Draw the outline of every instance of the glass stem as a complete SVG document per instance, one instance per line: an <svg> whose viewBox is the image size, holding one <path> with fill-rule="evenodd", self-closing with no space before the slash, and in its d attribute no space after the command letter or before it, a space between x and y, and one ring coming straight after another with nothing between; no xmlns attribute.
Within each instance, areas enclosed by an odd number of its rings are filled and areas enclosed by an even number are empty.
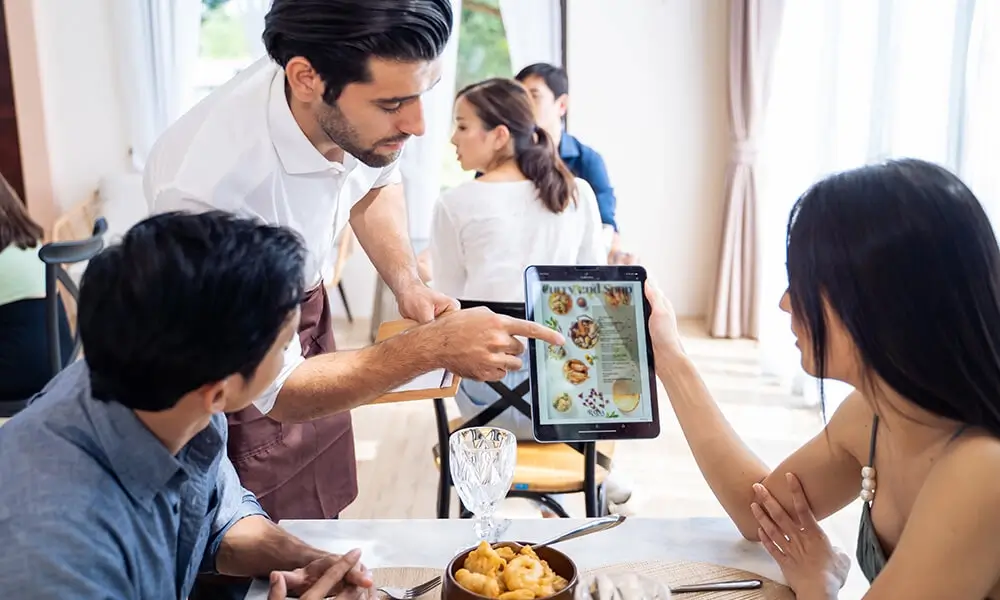
<svg viewBox="0 0 1000 600"><path fill-rule="evenodd" d="M496 536L496 529L492 514L485 514L483 515L477 515L475 519L475 528L476 534L480 540L484 540L490 543L494 543L497 541Z"/></svg>

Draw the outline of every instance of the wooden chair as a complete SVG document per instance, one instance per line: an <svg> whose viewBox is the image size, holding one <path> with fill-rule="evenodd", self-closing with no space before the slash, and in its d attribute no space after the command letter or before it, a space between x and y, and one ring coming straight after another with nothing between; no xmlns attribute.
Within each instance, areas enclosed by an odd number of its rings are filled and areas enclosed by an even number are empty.
<svg viewBox="0 0 1000 600"><path fill-rule="evenodd" d="M568 513L553 496L557 494L582 492L585 496L586 516L590 518L609 514L604 484L611 467L611 457L614 451L614 442L567 444L545 444L518 440L517 465L509 497L527 498L548 508L561 517L568 518ZM438 444L432 450L439 473L437 510L439 518L449 518L452 482L447 443L451 433L462 428L484 426L511 407L531 418L531 406L524 398L530 391L530 381L526 380L512 390L499 382L488 382L489 386L499 394L499 399L469 420L458 419L448 420L443 399L434 399ZM520 303L494 303L470 301L460 301L463 309L482 306L496 313L524 319L525 307ZM467 518L472 515L459 501L459 517Z"/></svg>
<svg viewBox="0 0 1000 600"><path fill-rule="evenodd" d="M337 247L337 255L333 270L333 274L330 280L327 284L328 288L336 287L343 303L348 322L353 323L353 317L349 305L343 281L344 270L349 259L353 253L355 237L349 224L343 230L338 240Z"/></svg>

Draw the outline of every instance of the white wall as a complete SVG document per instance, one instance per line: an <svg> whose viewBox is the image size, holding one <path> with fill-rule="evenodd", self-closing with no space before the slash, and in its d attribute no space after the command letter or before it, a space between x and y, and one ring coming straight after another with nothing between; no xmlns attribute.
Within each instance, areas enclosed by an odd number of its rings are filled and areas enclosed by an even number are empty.
<svg viewBox="0 0 1000 600"><path fill-rule="evenodd" d="M29 186L29 208L50 226L51 210L59 213L92 196L102 176L126 170L128 163L128 148L124 130L125 124L113 52L111 22L112 0L22 0L8 4L8 27L11 47L14 83L21 139L31 138L33 146L26 146L25 177L30 181L47 180L39 185L37 195ZM35 152L40 146L48 150L43 156Z"/></svg>
<svg viewBox="0 0 1000 600"><path fill-rule="evenodd" d="M701 316L708 312L718 256L722 221L725 167L728 156L729 126L727 108L727 2L713 0L570 0L568 8L568 68L571 92L568 129L604 155L618 199L618 220L624 241L638 252L643 263L672 301L680 316Z"/></svg>

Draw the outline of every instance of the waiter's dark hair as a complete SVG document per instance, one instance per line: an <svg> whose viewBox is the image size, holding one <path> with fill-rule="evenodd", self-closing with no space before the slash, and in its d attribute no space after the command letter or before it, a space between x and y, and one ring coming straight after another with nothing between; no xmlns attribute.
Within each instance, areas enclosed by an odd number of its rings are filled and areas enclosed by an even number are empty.
<svg viewBox="0 0 1000 600"><path fill-rule="evenodd" d="M218 211L200 214L168 213L152 216L131 228L120 243L110 247L91 260L83 276L79 295L78 324L94 397L148 412L171 409L184 394L237 373L246 378L251 378L303 297L305 249L299 235L285 228L272 226Z"/></svg>
<svg viewBox="0 0 1000 600"><path fill-rule="evenodd" d="M443 51L452 32L453 16L451 0L275 0L265 18L263 42L270 57L283 67L294 57L300 56L308 60L326 84L324 102L333 105L347 84L370 81L369 58L375 58L403 62L434 61Z"/></svg>

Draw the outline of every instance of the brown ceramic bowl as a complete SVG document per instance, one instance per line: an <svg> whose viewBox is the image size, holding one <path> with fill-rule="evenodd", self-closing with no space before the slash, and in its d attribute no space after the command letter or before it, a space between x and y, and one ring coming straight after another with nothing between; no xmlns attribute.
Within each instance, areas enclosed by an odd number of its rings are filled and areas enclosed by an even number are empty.
<svg viewBox="0 0 1000 600"><path fill-rule="evenodd" d="M536 551L539 558L547 562L550 568L557 574L565 578L568 582L567 588L551 596L535 600L572 600L575 588L578 582L578 571L574 562L565 554L551 547L544 547ZM473 547L463 551L451 560L445 572L441 596L442 600L490 600L488 597L468 591L455 580L455 573L464 566L465 558L476 548ZM494 546L514 545L508 542L502 542ZM531 544L525 542L516 542L522 546Z"/></svg>

